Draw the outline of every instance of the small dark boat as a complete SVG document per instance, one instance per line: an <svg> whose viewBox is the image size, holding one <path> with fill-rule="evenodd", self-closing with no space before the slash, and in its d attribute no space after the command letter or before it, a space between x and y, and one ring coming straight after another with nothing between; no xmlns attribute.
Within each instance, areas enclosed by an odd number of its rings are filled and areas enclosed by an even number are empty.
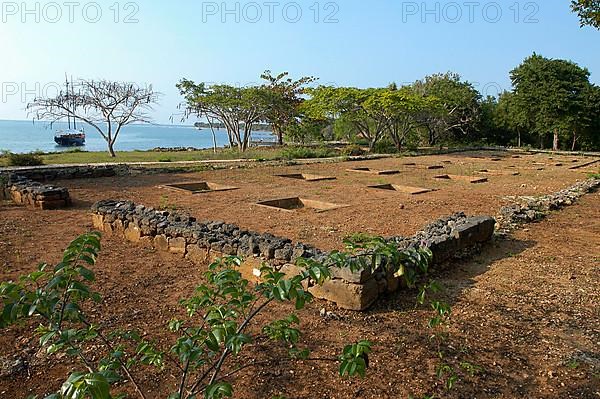
<svg viewBox="0 0 600 399"><path fill-rule="evenodd" d="M68 121L68 129L59 131L55 135L54 140L57 145L61 147L69 147L84 146L86 137L83 129L78 129L76 115L75 94L73 88L74 86L71 80L71 91L69 88L69 82L65 73L66 85L66 99L67 105L72 106L71 110L69 106L67 117ZM71 125L71 118L73 119Z"/></svg>
<svg viewBox="0 0 600 399"><path fill-rule="evenodd" d="M54 139L55 143L59 146L64 147L85 146L85 137L86 137L84 132L80 130L69 129L69 130L59 132L55 135Z"/></svg>

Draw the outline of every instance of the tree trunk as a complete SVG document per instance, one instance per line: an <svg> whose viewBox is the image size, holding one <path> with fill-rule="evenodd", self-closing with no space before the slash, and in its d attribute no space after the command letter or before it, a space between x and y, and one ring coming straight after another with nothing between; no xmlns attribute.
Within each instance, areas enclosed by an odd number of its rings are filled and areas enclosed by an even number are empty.
<svg viewBox="0 0 600 399"><path fill-rule="evenodd" d="M556 129L554 130L553 147L553 151L558 151L559 149L559 141L558 130Z"/></svg>
<svg viewBox="0 0 600 399"><path fill-rule="evenodd" d="M518 147L520 148L522 143L521 140L521 133L519 129L518 132Z"/></svg>
<svg viewBox="0 0 600 399"><path fill-rule="evenodd" d="M284 145L283 144L283 129L279 127L273 126L273 129L277 136L277 144L280 146Z"/></svg>
<svg viewBox="0 0 600 399"><path fill-rule="evenodd" d="M435 133L434 129L432 129L428 127L429 135L429 144L430 146L434 146L436 144L436 140Z"/></svg>
<svg viewBox="0 0 600 399"><path fill-rule="evenodd" d="M213 125L210 119L208 119L208 122L211 130L213 142L213 149L214 153L217 153L217 147L216 136Z"/></svg>
<svg viewBox="0 0 600 399"><path fill-rule="evenodd" d="M542 133L540 136L540 149L542 149L543 151L544 147L544 136Z"/></svg>
<svg viewBox="0 0 600 399"><path fill-rule="evenodd" d="M116 157L116 154L114 150L114 141L109 141L108 144L108 150L111 157Z"/></svg>
<svg viewBox="0 0 600 399"><path fill-rule="evenodd" d="M575 151L576 147L577 137L577 135L575 131L573 134L573 139L571 151Z"/></svg>

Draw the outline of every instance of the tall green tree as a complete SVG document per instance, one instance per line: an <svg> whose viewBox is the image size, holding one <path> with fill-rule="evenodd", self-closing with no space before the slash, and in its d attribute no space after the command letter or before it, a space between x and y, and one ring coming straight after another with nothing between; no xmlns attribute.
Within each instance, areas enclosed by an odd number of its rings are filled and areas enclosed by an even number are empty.
<svg viewBox="0 0 600 399"><path fill-rule="evenodd" d="M260 77L267 82L263 86L268 103L265 115L265 120L272 125L273 131L277 136L278 144L282 145L285 131L290 129L291 125L297 123L300 116L300 106L304 100L303 96L305 93L307 85L315 81L315 77L303 77L297 80L290 79L288 72L284 72L274 76L268 69Z"/></svg>
<svg viewBox="0 0 600 399"><path fill-rule="evenodd" d="M398 90L395 86L391 86L386 90L381 92L376 98L380 103L387 117L386 131L397 150L402 150L407 143L410 135L416 133L421 124L421 116L427 113L436 113L443 112L439 98L432 96L423 96L416 93L412 87L403 87Z"/></svg>
<svg viewBox="0 0 600 399"><path fill-rule="evenodd" d="M227 130L230 146L236 147L243 152L249 147L252 133L255 124L265 119L269 103L269 96L264 88L255 86L245 87L237 87L229 85L213 85L209 86L204 83L197 84L187 79L182 79L177 86L185 100L186 116L193 115L200 117L205 117L209 120L216 120L223 124Z"/></svg>
<svg viewBox="0 0 600 399"><path fill-rule="evenodd" d="M364 89L349 87L338 87L321 86L308 91L311 97L306 103L304 108L308 116L314 119L328 120L332 123L340 117L354 126L359 137L366 140L369 144L369 149L372 150L380 139L384 137L388 121L386 113L381 101L381 95L387 90L374 88Z"/></svg>
<svg viewBox="0 0 600 399"><path fill-rule="evenodd" d="M578 118L584 110L586 92L590 85L588 70L570 61L546 58L534 53L531 57L526 58L523 63L511 72L511 76L515 106L520 110L527 122L540 137L541 146L543 146L543 137L549 133L553 135L553 149L558 151L561 138L565 139L577 128Z"/></svg>
<svg viewBox="0 0 600 399"><path fill-rule="evenodd" d="M571 8L578 16L580 20L581 27L588 26L595 27L596 29L600 29L600 0L571 0Z"/></svg>
<svg viewBox="0 0 600 399"><path fill-rule="evenodd" d="M448 72L449 73L431 75L413 84L415 92L426 97L433 97L440 101L441 107L434 109L429 109L422 113L421 119L422 125L427 129L429 145L436 145L440 139L455 136L468 135L476 127L480 114L480 104L481 96L471 83L462 81L459 74Z"/></svg>
<svg viewBox="0 0 600 399"><path fill-rule="evenodd" d="M496 127L513 133L513 137L516 136L516 143L519 148L524 145L524 138L529 132L533 130L528 117L527 109L519 107L515 100L515 96L512 92L504 91L499 97L497 106L493 114L493 122Z"/></svg>

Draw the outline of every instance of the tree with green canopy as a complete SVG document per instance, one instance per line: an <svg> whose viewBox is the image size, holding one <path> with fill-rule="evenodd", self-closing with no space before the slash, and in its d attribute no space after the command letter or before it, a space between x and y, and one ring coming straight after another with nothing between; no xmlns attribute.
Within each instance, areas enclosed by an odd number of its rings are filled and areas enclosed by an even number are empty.
<svg viewBox="0 0 600 399"><path fill-rule="evenodd" d="M305 104L304 109L309 117L319 120L328 120L332 123L339 118L343 117L345 121L352 124L356 129L358 136L366 140L369 144L369 149L373 151L374 145L385 135L388 119L379 97L387 90L374 88L364 89L349 87L340 87L320 86L307 92L312 96Z"/></svg>
<svg viewBox="0 0 600 399"><path fill-rule="evenodd" d="M236 147L243 152L249 147L254 125L264 119L269 105L269 97L264 88L255 86L245 87L236 87L229 85L207 85L203 83L197 84L190 80L183 79L176 85L185 100L186 116L193 115L200 117L205 117L209 120L217 120L225 126L231 148Z"/></svg>
<svg viewBox="0 0 600 399"><path fill-rule="evenodd" d="M268 103L268 107L264 116L266 121L271 124L274 133L276 134L279 146L283 144L283 138L284 134L293 124L297 123L300 113L300 106L304 100L303 96L306 90L306 86L317 79L313 77L303 77L297 80L290 79L287 71L274 76L272 75L271 71L267 70L260 77L267 82L262 87L267 98Z"/></svg>
<svg viewBox="0 0 600 399"><path fill-rule="evenodd" d="M515 100L515 96L512 92L506 91L499 96L497 107L493 116L495 126L503 128L516 134L517 146L520 147L523 145L523 136L532 131L532 127L530 124L530 120L526 109L519 107Z"/></svg>
<svg viewBox="0 0 600 399"><path fill-rule="evenodd" d="M441 109L441 104L438 98L433 96L423 96L416 93L413 88L405 86L399 89L395 86L389 86L387 90L381 92L373 100L379 102L379 106L382 107L387 118L386 130L389 136L397 150L402 150L407 143L410 134L415 133L421 125L421 117L426 113L438 113Z"/></svg>
<svg viewBox="0 0 600 399"><path fill-rule="evenodd" d="M441 138L454 135L466 135L476 127L480 114L480 104L481 96L471 83L461 81L460 75L449 72L444 74L436 74L428 76L414 83L413 87L416 93L426 97L434 97L440 102L441 106L434 109L426 109L421 116L421 124L427 129L429 145L436 145Z"/></svg>
<svg viewBox="0 0 600 399"><path fill-rule="evenodd" d="M581 27L590 26L600 30L600 0L571 0L571 9L579 16L580 22Z"/></svg>
<svg viewBox="0 0 600 399"><path fill-rule="evenodd" d="M561 137L564 139L578 129L579 119L585 109L586 93L590 85L589 78L589 71L570 61L546 58L534 53L531 57L526 58L523 63L511 72L514 105L532 128L540 137L540 143L543 148L543 138L549 133L553 134L553 149L558 151Z"/></svg>

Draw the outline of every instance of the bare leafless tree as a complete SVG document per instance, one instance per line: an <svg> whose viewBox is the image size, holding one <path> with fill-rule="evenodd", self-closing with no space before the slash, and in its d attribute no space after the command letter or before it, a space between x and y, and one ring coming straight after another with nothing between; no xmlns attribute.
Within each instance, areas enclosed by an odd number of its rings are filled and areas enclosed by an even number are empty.
<svg viewBox="0 0 600 399"><path fill-rule="evenodd" d="M48 121L52 123L68 118L73 118L89 125L97 131L108 144L108 151L112 157L115 157L114 145L123 127L135 123L150 123L151 119L148 113L157 102L159 94L153 91L152 86L140 87L132 83L116 82L104 80L77 80L68 91L59 93L55 98L37 98L27 106L28 111L33 115L35 119Z"/></svg>

